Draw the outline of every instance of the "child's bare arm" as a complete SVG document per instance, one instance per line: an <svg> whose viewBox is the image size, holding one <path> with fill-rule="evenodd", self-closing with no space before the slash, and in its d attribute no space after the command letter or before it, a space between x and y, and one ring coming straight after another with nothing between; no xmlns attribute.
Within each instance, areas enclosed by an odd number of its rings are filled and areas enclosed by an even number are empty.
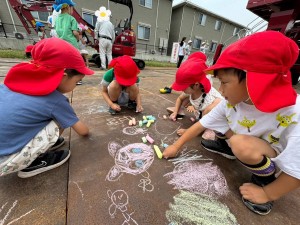
<svg viewBox="0 0 300 225"><path fill-rule="evenodd" d="M180 110L181 107L183 102L187 97L183 92L176 100L174 111L170 116L170 120L171 119L175 121L179 110Z"/></svg>
<svg viewBox="0 0 300 225"><path fill-rule="evenodd" d="M276 200L299 187L300 187L300 180L289 175L283 172L282 172L275 181L274 181L266 186L262 187L260 187L251 183L247 183L243 184L240 188L240 191L243 197L248 200L252 202L260 204Z"/></svg>
<svg viewBox="0 0 300 225"><path fill-rule="evenodd" d="M184 144L200 134L200 133L204 131L205 129L200 122L197 122L185 131L183 135L175 142L171 145L166 148L163 153L163 157L167 159L168 158L176 157L176 156L179 152Z"/></svg>
<svg viewBox="0 0 300 225"><path fill-rule="evenodd" d="M88 128L83 122L79 121L72 126L72 127L75 131L78 134L82 136L85 136L89 134L89 130Z"/></svg>
<svg viewBox="0 0 300 225"><path fill-rule="evenodd" d="M215 106L219 104L222 100L221 98L217 98L212 102L214 103L212 103L206 107L203 111L203 115L204 115L210 112Z"/></svg>
<svg viewBox="0 0 300 225"><path fill-rule="evenodd" d="M73 29L73 33L77 40L80 40L80 35L78 31L74 30Z"/></svg>
<svg viewBox="0 0 300 225"><path fill-rule="evenodd" d="M106 86L102 86L102 90L101 93L105 101L108 105L110 107L114 110L120 111L121 109L121 107L117 104L116 104L113 102L112 101L109 96L108 93L108 88Z"/></svg>
<svg viewBox="0 0 300 225"><path fill-rule="evenodd" d="M137 106L136 107L136 112L142 112L143 110L142 104L141 101L141 97L140 92L139 92L136 99Z"/></svg>

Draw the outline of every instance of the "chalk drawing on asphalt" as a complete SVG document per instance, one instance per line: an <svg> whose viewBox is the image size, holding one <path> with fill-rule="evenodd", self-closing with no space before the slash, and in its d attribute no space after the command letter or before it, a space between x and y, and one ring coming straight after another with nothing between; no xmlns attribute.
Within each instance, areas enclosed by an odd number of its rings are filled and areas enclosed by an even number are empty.
<svg viewBox="0 0 300 225"><path fill-rule="evenodd" d="M154 190L154 186L151 184L150 175L146 170L145 172L140 175L144 178L140 179L140 184L139 182L138 187L142 188L142 189L145 194L145 191L150 192L152 192Z"/></svg>
<svg viewBox="0 0 300 225"><path fill-rule="evenodd" d="M111 181L116 181L125 173L135 175L140 174L144 172L151 166L154 159L154 153L150 146L146 145L142 143L135 143L127 145L123 147L118 143L113 141L108 144L108 150L110 154L115 160L115 165L111 168L106 177L106 180Z"/></svg>
<svg viewBox="0 0 300 225"><path fill-rule="evenodd" d="M120 125L124 124L124 123L128 124L128 121L132 119L132 117L128 116L114 116L106 119L107 123L107 125L111 126Z"/></svg>
<svg viewBox="0 0 300 225"><path fill-rule="evenodd" d="M29 214L36 209L33 209L24 214L17 218L7 223L6 222L8 219L13 210L17 205L18 201L16 199L15 201L12 205L8 210L2 219L0 219L0 225L5 225L3 224L10 225L16 222L22 218ZM0 214L1 216L2 212L5 208L8 203L7 201L5 204L4 203L0 209Z"/></svg>
<svg viewBox="0 0 300 225"><path fill-rule="evenodd" d="M111 201L111 205L109 207L109 214L111 218L116 218L116 216L118 212L121 213L125 220L123 221L122 225L130 225L134 224L138 225L138 224L132 217L132 216L134 212L128 213L128 209L127 206L129 203L129 199L127 193L123 190L117 190L113 192L110 189L109 191L108 189L107 194Z"/></svg>
<svg viewBox="0 0 300 225"><path fill-rule="evenodd" d="M145 134L147 131L148 130L143 128L137 127L126 127L124 128L123 129L123 133L127 135L132 135L130 136L140 134Z"/></svg>
<svg viewBox="0 0 300 225"><path fill-rule="evenodd" d="M239 225L234 215L232 214L227 206L213 198L206 196L197 195L193 193L185 191L180 191L180 193L174 196L174 203L169 203L169 209L166 213L166 216L170 224L174 225L193 224L202 224L225 225Z"/></svg>

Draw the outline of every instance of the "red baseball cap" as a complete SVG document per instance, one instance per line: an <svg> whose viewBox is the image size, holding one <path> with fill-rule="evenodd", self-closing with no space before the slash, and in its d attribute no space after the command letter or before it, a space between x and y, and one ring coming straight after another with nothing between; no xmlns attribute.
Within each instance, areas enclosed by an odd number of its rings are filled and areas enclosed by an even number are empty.
<svg viewBox="0 0 300 225"><path fill-rule="evenodd" d="M63 77L65 69L73 69L84 75L90 75L94 74L94 71L87 68L83 59L78 49L77 49L67 42L58 38L48 38L40 41L34 46L31 52L33 60L29 62L23 62L11 68L7 74L4 83L7 87L13 91L29 95L47 95L54 91L59 85Z"/></svg>
<svg viewBox="0 0 300 225"><path fill-rule="evenodd" d="M175 81L172 86L172 90L173 89L177 91L183 91L189 87L189 86L198 82L203 85L205 93L209 92L211 88L211 84L203 70L207 69L207 66L205 62L206 57L203 53L199 52L198 52L191 54L186 61L182 63L180 67L177 71L176 74Z"/></svg>
<svg viewBox="0 0 300 225"><path fill-rule="evenodd" d="M109 68L114 68L114 74L117 82L121 85L126 86L130 86L136 83L137 79L138 79L137 76L140 72L136 64L130 56L125 55L113 59L110 63L109 66Z"/></svg>
<svg viewBox="0 0 300 225"><path fill-rule="evenodd" d="M239 40L226 48L215 64L204 71L208 73L213 73L214 70L229 68L234 68L243 70L247 72L246 80L249 97L257 109L263 112L274 112L281 108L294 105L296 101L297 94L292 87L290 69L296 61L299 53L299 49L296 43L281 33L276 31L266 31L256 33Z"/></svg>

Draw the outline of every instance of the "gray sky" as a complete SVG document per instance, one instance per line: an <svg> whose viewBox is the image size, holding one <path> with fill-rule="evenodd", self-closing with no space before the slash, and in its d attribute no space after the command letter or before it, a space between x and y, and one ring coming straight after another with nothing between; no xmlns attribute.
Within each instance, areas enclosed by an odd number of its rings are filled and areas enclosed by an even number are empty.
<svg viewBox="0 0 300 225"><path fill-rule="evenodd" d="M187 2L185 1L192 3L217 14L221 16L229 19L232 21L236 22L245 26L250 25L249 27L251 27L261 20L261 18L257 19L254 23L250 23L257 18L257 16L248 10L246 8L248 0L174 0L173 5L177 4L181 2Z"/></svg>

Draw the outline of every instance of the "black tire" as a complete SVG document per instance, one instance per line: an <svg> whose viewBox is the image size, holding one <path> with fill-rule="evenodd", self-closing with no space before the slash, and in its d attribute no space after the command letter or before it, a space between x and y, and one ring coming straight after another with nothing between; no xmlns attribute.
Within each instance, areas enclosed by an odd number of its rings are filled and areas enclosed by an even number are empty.
<svg viewBox="0 0 300 225"><path fill-rule="evenodd" d="M292 85L297 85L299 81L299 78L300 74L297 70L293 69L291 71L292 81Z"/></svg>
<svg viewBox="0 0 300 225"><path fill-rule="evenodd" d="M94 62L100 69L101 66L101 62L100 55L99 55L95 57Z"/></svg>
<svg viewBox="0 0 300 225"><path fill-rule="evenodd" d="M140 70L143 70L145 67L145 62L143 60L140 60L136 61L136 64Z"/></svg>
<svg viewBox="0 0 300 225"><path fill-rule="evenodd" d="M92 59L95 59L98 55L99 57L99 53L96 53L92 55Z"/></svg>
<svg viewBox="0 0 300 225"><path fill-rule="evenodd" d="M24 38L23 34L19 33L15 33L15 38L21 40L25 39Z"/></svg>

